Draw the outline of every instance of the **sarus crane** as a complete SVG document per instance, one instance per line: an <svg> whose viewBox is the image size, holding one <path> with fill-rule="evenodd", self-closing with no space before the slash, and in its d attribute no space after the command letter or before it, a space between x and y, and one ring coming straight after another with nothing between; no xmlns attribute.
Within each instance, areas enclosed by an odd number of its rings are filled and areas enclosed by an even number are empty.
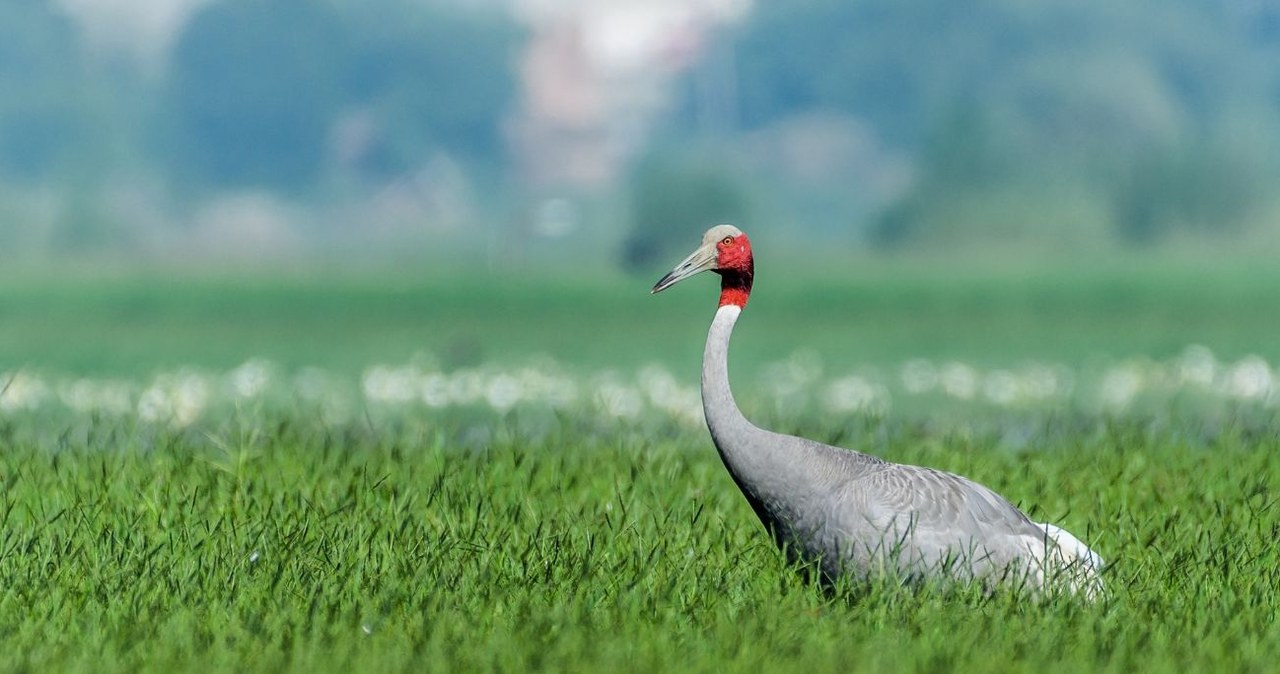
<svg viewBox="0 0 1280 674"><path fill-rule="evenodd" d="M712 270L721 276L720 301L707 337L702 368L701 389L706 424L724 465L769 533L794 561L816 565L828 583L844 575L863 580L885 573L909 584L940 577L980 583L991 589L1003 584L1019 584L1037 593L1057 587L1092 599L1102 592L1102 559L1072 534L1054 525L1035 522L995 491L961 476L924 467L890 462L871 455L762 429L747 421L735 402L728 378L727 355L731 334L750 296L754 274L753 250L747 235L732 225L722 224L707 230L699 247L657 282L651 293L658 293L700 272Z"/></svg>

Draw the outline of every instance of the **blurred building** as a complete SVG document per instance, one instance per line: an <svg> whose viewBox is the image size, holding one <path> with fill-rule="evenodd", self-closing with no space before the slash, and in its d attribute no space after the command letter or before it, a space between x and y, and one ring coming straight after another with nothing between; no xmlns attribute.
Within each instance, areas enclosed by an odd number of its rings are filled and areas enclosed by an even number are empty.
<svg viewBox="0 0 1280 674"><path fill-rule="evenodd" d="M654 120L671 104L673 79L697 62L712 30L745 17L750 0L605 0L566 2L551 0L514 0L513 11L530 28L530 38L518 65L524 96L509 129L520 180L532 191L601 187L615 182L627 161L643 147Z"/></svg>

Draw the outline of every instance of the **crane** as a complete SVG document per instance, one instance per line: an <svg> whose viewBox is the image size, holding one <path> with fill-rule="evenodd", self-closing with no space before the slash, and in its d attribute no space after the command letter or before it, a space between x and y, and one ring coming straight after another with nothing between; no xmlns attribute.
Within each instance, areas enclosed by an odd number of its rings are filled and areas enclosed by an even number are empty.
<svg viewBox="0 0 1280 674"><path fill-rule="evenodd" d="M657 282L651 292L655 294L708 269L721 276L720 302L708 334L702 368L701 388L706 425L725 467L775 541L794 561L815 562L828 582L846 573L861 580L885 571L908 583L939 576L979 582L991 588L1003 583L1023 585L1036 593L1056 587L1093 599L1102 592L1102 559L1075 536L1053 524L1037 523L996 492L967 478L930 468L890 462L868 454L762 429L748 422L736 404L729 384L727 354L732 331L751 293L755 263L749 237L735 226L721 223L706 232L699 247Z"/></svg>

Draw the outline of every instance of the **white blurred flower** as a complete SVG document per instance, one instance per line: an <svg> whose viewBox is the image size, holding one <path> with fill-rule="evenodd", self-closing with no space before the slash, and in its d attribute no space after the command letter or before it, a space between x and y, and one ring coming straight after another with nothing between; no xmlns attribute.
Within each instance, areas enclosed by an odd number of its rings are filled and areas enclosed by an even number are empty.
<svg viewBox="0 0 1280 674"><path fill-rule="evenodd" d="M672 374L660 366L650 364L639 373L640 386L651 405L684 422L696 424L702 421L701 396L697 389L680 385Z"/></svg>
<svg viewBox="0 0 1280 674"><path fill-rule="evenodd" d="M1103 377L1100 389L1100 395L1103 405L1111 411L1120 411L1129 406L1132 401L1141 390L1143 383L1142 375L1137 365L1132 363L1125 363L1108 369Z"/></svg>
<svg viewBox="0 0 1280 674"><path fill-rule="evenodd" d="M1065 396L1070 394L1072 389L1072 377L1070 369L1063 366L1053 366L1036 363L1026 366L1019 378L1023 395L1033 399L1040 400L1060 395Z"/></svg>
<svg viewBox="0 0 1280 674"><path fill-rule="evenodd" d="M573 378L562 375L548 373L532 368L524 368L519 372L518 376L526 393L527 399L545 404L555 409L563 409L575 403L578 398L578 384Z"/></svg>
<svg viewBox="0 0 1280 674"><path fill-rule="evenodd" d="M972 399L978 391L978 373L973 367L957 362L950 362L942 366L939 376L941 387L946 394L952 397L964 400Z"/></svg>
<svg viewBox="0 0 1280 674"><path fill-rule="evenodd" d="M672 374L660 366L651 364L645 367L640 371L638 379L642 389L651 402L659 403L669 398L678 390L679 386Z"/></svg>
<svg viewBox="0 0 1280 674"><path fill-rule="evenodd" d="M1176 364L1178 376L1182 384L1191 384L1204 387L1212 385L1216 377L1218 368L1217 360L1210 349L1201 345L1192 345L1187 347L1179 357Z"/></svg>
<svg viewBox="0 0 1280 674"><path fill-rule="evenodd" d="M229 389L233 396L242 399L248 399L257 397L263 394L270 381L273 367L269 362L259 359L251 359L227 373L226 378Z"/></svg>
<svg viewBox="0 0 1280 674"><path fill-rule="evenodd" d="M158 422L166 420L172 416L172 404L168 395L164 390L154 384L141 394L137 407L137 413L139 418L147 422Z"/></svg>
<svg viewBox="0 0 1280 674"><path fill-rule="evenodd" d="M449 385L448 379L443 373L433 372L423 376L419 382L419 393L423 403L430 407L439 408L448 406L450 402Z"/></svg>
<svg viewBox="0 0 1280 674"><path fill-rule="evenodd" d="M7 411L30 410L38 408L49 395L49 387L39 378L20 372L14 373L0 373L0 402L0 410Z"/></svg>
<svg viewBox="0 0 1280 674"><path fill-rule="evenodd" d="M315 367L305 367L293 378L293 390L295 395L303 401L317 405L322 419L326 423L340 423L350 418L356 408L349 380L342 379L322 369Z"/></svg>
<svg viewBox="0 0 1280 674"><path fill-rule="evenodd" d="M128 413L133 407L129 383L116 380L105 380L79 379L63 387L60 395L62 402L69 408L80 413L99 412L120 415Z"/></svg>
<svg viewBox="0 0 1280 674"><path fill-rule="evenodd" d="M487 384L485 398L491 408L504 413L519 402L523 393L520 383L514 376L503 373L492 377Z"/></svg>
<svg viewBox="0 0 1280 674"><path fill-rule="evenodd" d="M1228 394L1234 397L1244 399L1261 399L1267 397L1273 389L1273 377L1271 369L1265 360L1255 355L1250 355L1239 361L1230 368L1226 386Z"/></svg>
<svg viewBox="0 0 1280 674"><path fill-rule="evenodd" d="M983 378L983 393L986 398L997 405L1006 406L1014 404L1021 396L1020 380L1011 372L1006 370L993 370Z"/></svg>
<svg viewBox="0 0 1280 674"><path fill-rule="evenodd" d="M413 400L416 396L417 373L411 368L393 368L382 366L376 366L367 370L362 379L362 387L365 397L371 401L383 403L405 403Z"/></svg>
<svg viewBox="0 0 1280 674"><path fill-rule="evenodd" d="M820 357L814 352L803 350L794 353L784 361L769 365L764 371L765 389L772 397L775 403L782 405L802 406L807 403L808 397L807 393L822 375L822 365Z"/></svg>
<svg viewBox="0 0 1280 674"><path fill-rule="evenodd" d="M826 401L828 408L835 412L856 411L864 411L881 414L887 411L891 397L883 385L858 375L850 375L833 381L827 388Z"/></svg>
<svg viewBox="0 0 1280 674"><path fill-rule="evenodd" d="M644 400L638 389L622 384L614 372L605 372L595 387L595 400L608 415L618 418L634 419L642 414L644 407Z"/></svg>
<svg viewBox="0 0 1280 674"><path fill-rule="evenodd" d="M463 370L455 373L449 380L449 395L452 402L457 405L465 405L477 402L485 396L485 384L480 374L472 370Z"/></svg>
<svg viewBox="0 0 1280 674"><path fill-rule="evenodd" d="M136 414L141 420L185 426L218 409L234 408L239 402L279 392L316 405L326 422L348 421L367 404L411 404L442 411L456 405L482 405L502 413L520 406L557 410L597 410L610 417L635 420L651 410L683 423L699 425L704 421L698 385L687 385L664 366L650 363L630 377L615 371L571 375L547 357L514 369L489 365L444 374L428 359L417 357L406 365L372 365L355 377L307 366L289 380L269 361L252 358L217 378L188 368L159 374L152 381L82 378L41 378L24 373L0 376L0 412L37 409L53 400L75 413ZM907 396L937 392L967 404L1004 406L1077 400L1072 396L1088 396L1103 409L1122 411L1140 397L1155 404L1170 400L1184 387L1194 387L1202 394L1228 399L1280 402L1280 373L1256 354L1227 365L1218 361L1207 347L1193 344L1168 361L1152 362L1139 358L1116 363L1106 369L1077 371L1062 364L1029 363L1016 368L981 369L956 361L938 364L922 358L906 359L897 370L882 374L870 369L826 380L821 361L813 351L801 351L765 367L752 392L783 414L799 413L817 404L832 412L888 410L897 384Z"/></svg>
<svg viewBox="0 0 1280 674"><path fill-rule="evenodd" d="M211 387L206 376L191 370L181 370L171 373L163 373L157 376L149 387L140 396L137 407L137 415L146 422L167 422L175 426L181 427L189 425L199 418L209 403Z"/></svg>
<svg viewBox="0 0 1280 674"><path fill-rule="evenodd" d="M906 362L902 367L900 375L904 389L909 393L916 394L926 393L938 386L939 373L930 361L923 359L913 359Z"/></svg>
<svg viewBox="0 0 1280 674"><path fill-rule="evenodd" d="M173 422L180 426L187 426L197 419L203 411L208 401L210 388L208 381L204 376L194 372L188 371L178 373L174 381L172 390L173 402Z"/></svg>

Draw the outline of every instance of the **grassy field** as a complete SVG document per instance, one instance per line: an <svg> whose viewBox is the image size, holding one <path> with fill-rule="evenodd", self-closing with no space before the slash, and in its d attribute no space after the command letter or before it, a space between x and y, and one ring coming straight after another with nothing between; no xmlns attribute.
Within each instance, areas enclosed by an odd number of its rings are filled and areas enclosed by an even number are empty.
<svg viewBox="0 0 1280 674"><path fill-rule="evenodd" d="M1280 353L1280 272L1223 268L1198 276L1178 267L1103 271L1084 277L1063 271L935 273L872 268L760 286L734 344L736 381L766 383L797 348L810 348L825 365L806 404L779 405L768 388L743 392L745 411L764 425L970 476L1086 539L1107 559L1108 597L1094 604L952 588L844 587L828 593L786 565L730 480L697 420L653 409L616 415L585 394L562 405L405 402L367 373L371 364L421 361L414 387L548 358L577 386L630 387L627 373L655 362L692 387L712 297L710 286L650 299L645 283L609 277L587 286L561 279L454 281L360 276L346 279L190 277L10 278L0 300L0 373L22 373L31 405L0 410L0 671L918 671L1273 671L1280 660L1280 432L1273 389L1235 389L1236 360L1257 353L1271 383ZM943 416L895 388L889 410L843 412L817 404L828 379L868 364L894 375L905 361L964 362L988 378L1032 358L1075 368L1075 392L1092 387L1090 359L1154 358L1153 390L1185 365L1179 353L1201 343L1219 359L1165 396L1108 410L1075 403L1078 392L1027 403L977 397ZM311 365L350 382L351 413L337 417L287 383L235 397L204 374L200 410L190 417L143 414L159 378L176 368L221 373L252 358L269 359L280 382ZM125 407L77 408L74 382L118 380ZM29 393L33 379L44 382L44 398Z"/></svg>
<svg viewBox="0 0 1280 674"><path fill-rule="evenodd" d="M696 375L704 334L714 307L716 282L710 273L655 297L647 293L656 277L624 277L611 272L588 276L437 274L428 269L332 274L322 271L237 274L172 271L96 273L0 272L0 370L18 366L79 373L130 374L177 366L232 368L251 356L264 357L288 367L315 366L353 372L377 362L402 362L423 351L451 369L486 362L510 364L545 355L577 368L634 367L654 360ZM761 260L757 288L734 342L734 370L747 374L800 348L811 349L836 368L922 356L1003 365L1026 359L1057 359L1078 363L1099 355L1169 357L1191 344L1205 344L1227 359L1255 353L1280 362L1280 269L1272 263L1233 264L1153 263L1141 266L1116 262L1046 267L841 261L819 269L771 268Z"/></svg>

